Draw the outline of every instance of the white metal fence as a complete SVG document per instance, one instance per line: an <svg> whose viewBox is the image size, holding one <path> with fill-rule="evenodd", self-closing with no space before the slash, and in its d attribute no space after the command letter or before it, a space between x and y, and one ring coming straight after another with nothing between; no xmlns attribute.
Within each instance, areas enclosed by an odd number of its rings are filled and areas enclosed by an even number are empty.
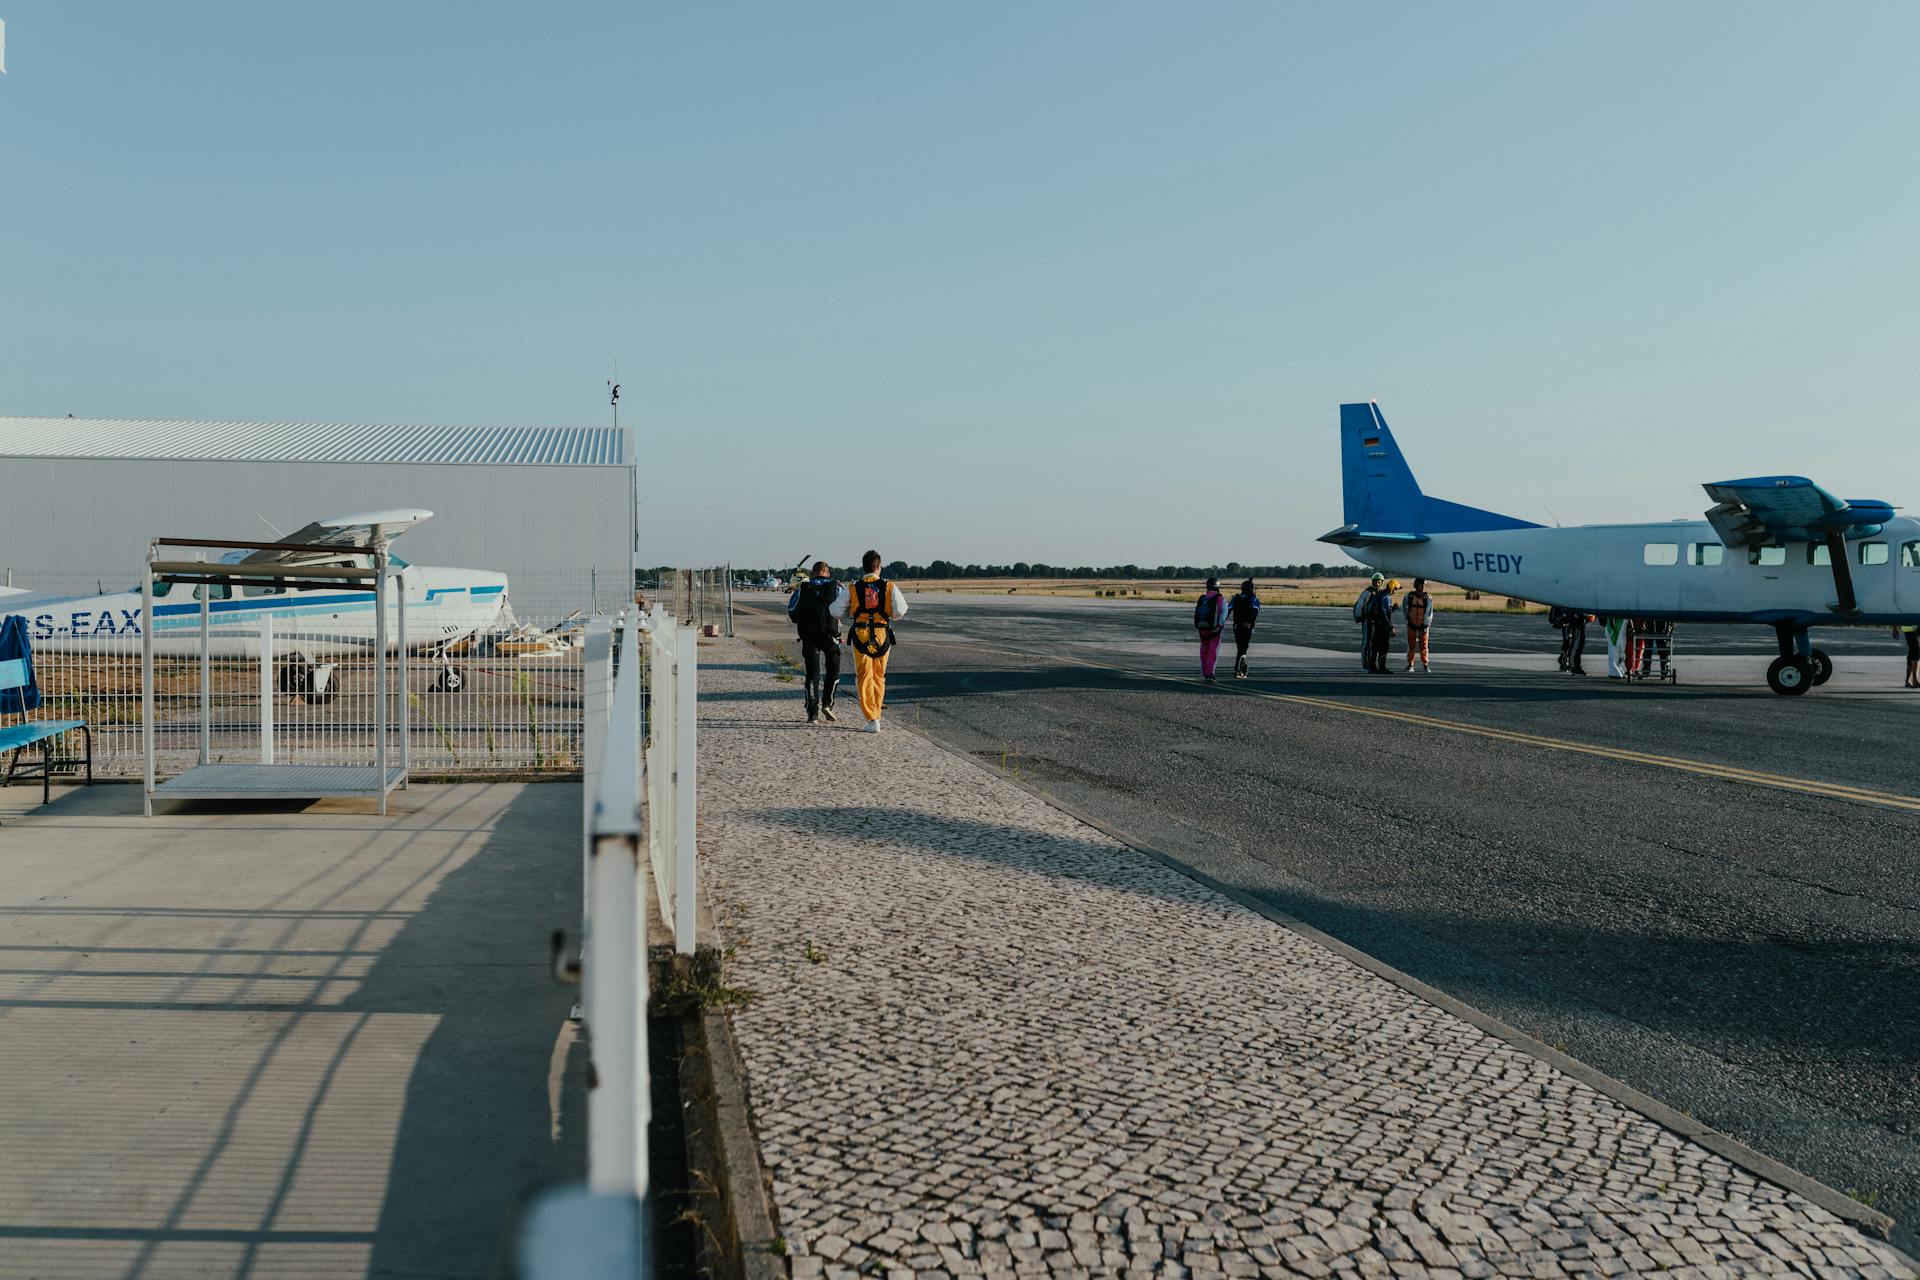
<svg viewBox="0 0 1920 1280"><path fill-rule="evenodd" d="M703 569L672 569L663 575L653 593L657 606L698 630L708 625L714 625L720 634L730 637L734 636L732 571L730 565Z"/></svg>
<svg viewBox="0 0 1920 1280"><path fill-rule="evenodd" d="M646 792L649 816L647 844L663 919L673 931L676 951L690 956L695 950L697 787L697 630L656 608L648 616L646 629L650 691L646 762Z"/></svg>
<svg viewBox="0 0 1920 1280"><path fill-rule="evenodd" d="M539 619L462 644L444 658L418 652L406 658L410 761L415 773L573 772L582 764L582 639L587 618ZM312 670L281 640L265 700L258 653L210 660L208 758L214 762L260 760L264 733L271 731L273 758L287 763L364 764L373 760L377 659L367 651L320 658L330 669L323 690L315 691ZM37 647L33 659L48 716L86 720L92 728L96 777L137 777L142 774L140 661L137 642L64 638L59 648ZM200 761L200 657L196 654L155 657L156 767L165 775ZM387 655L391 745L396 751L400 723L398 658Z"/></svg>
<svg viewBox="0 0 1920 1280"><path fill-rule="evenodd" d="M587 1182L546 1192L529 1208L515 1240L516 1274L524 1280L640 1280L649 1274L645 1203L650 1181L648 1133L652 1115L647 1013L649 986L643 864L642 776L645 666L640 655L641 629L597 620L586 632L585 787L584 866L581 942L582 1011L588 1056Z"/></svg>
<svg viewBox="0 0 1920 1280"><path fill-rule="evenodd" d="M648 967L643 847L651 860L662 917L674 928L676 951L692 953L697 884L694 833L697 811L697 631L657 608L644 615L591 622L582 636L583 848L584 865L581 943L582 1010L589 1056L587 1184L550 1193L531 1208L515 1247L523 1280L634 1280L650 1272L644 1204L650 1181L647 1144L651 1110L647 1031Z"/></svg>

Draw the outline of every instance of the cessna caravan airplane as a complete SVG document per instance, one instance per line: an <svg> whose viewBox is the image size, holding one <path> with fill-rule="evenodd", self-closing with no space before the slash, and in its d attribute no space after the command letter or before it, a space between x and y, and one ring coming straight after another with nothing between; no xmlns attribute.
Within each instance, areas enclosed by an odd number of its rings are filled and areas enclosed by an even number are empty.
<svg viewBox="0 0 1920 1280"><path fill-rule="evenodd" d="M254 656L261 617L272 616L275 640L311 671L320 657L369 651L375 643L374 595L371 589L284 586L263 580L231 584L154 583L154 649L160 655L185 656L200 653L200 599L208 591L210 645L213 656ZM512 624L505 574L483 570L414 565L388 553L406 598L408 649L436 650L477 633ZM24 617L36 651L138 654L145 620L138 585L117 593L72 597L25 593L0 594L0 616ZM218 563L286 565L290 576L311 567L368 567L372 557L338 548L370 545L376 529L391 540L432 516L428 510L407 509L319 520L278 541L303 547L230 553ZM397 590L389 599L388 646L397 645Z"/></svg>
<svg viewBox="0 0 1920 1280"><path fill-rule="evenodd" d="M1768 683L1777 694L1798 695L1830 678L1833 663L1808 637L1811 626L1920 625L1920 520L1897 516L1885 501L1841 500L1802 476L1773 476L1705 484L1713 505L1701 521L1552 528L1423 495L1375 403L1341 405L1344 525L1320 538L1367 565L1406 578L1417 576L1605 616L1762 624L1776 630L1780 656L1768 667Z"/></svg>

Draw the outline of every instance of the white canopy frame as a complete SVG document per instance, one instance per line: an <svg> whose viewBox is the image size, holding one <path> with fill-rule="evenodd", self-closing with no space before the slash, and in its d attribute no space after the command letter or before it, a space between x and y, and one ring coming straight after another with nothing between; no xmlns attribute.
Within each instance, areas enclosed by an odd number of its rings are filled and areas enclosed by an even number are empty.
<svg viewBox="0 0 1920 1280"><path fill-rule="evenodd" d="M367 567L259 561L234 563L160 559L162 547L217 548L314 554L312 544L163 537L150 542L142 582L142 737L144 760L144 814L151 818L155 800L311 799L356 796L375 798L380 815L387 815L390 792L408 787L410 727L405 569L393 565L383 527L375 524L370 546L326 546L328 554L368 556ZM273 630L271 613L262 617L260 633L261 759L256 763L215 762L212 758L211 705L211 590L199 591L199 763L162 783L156 778L155 581L211 586L245 583L334 590L371 586L374 597L374 763L370 765L330 765L277 762L273 750ZM395 617L398 693L398 763L390 763L388 699L388 599L397 584Z"/></svg>

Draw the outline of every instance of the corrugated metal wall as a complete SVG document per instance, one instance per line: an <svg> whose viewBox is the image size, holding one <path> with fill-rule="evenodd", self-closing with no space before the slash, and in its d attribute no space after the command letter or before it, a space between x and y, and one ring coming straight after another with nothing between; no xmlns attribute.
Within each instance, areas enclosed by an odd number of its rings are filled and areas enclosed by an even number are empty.
<svg viewBox="0 0 1920 1280"><path fill-rule="evenodd" d="M499 570L511 575L510 596L521 615L562 612L588 603L593 584L603 604L623 598L632 536L632 470L623 466L504 466L443 464L150 461L95 459L0 458L0 574L12 567L17 587L88 591L99 576L112 588L133 580L151 536L271 537L256 513L286 532L319 518L405 506L430 508L436 516L397 542L397 552L411 562Z"/></svg>

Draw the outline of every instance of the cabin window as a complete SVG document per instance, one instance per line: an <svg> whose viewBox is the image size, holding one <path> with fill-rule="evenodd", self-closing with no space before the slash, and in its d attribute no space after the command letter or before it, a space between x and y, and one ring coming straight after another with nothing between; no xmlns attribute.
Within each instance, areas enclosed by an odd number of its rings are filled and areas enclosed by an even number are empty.
<svg viewBox="0 0 1920 1280"><path fill-rule="evenodd" d="M1826 543L1807 543L1807 561L1810 566L1830 566L1831 562L1830 550Z"/></svg>
<svg viewBox="0 0 1920 1280"><path fill-rule="evenodd" d="M194 600L209 599L217 601L230 599L232 595L232 586L226 582L216 584L202 584L195 587L194 594ZM211 596L206 595L210 590Z"/></svg>
<svg viewBox="0 0 1920 1280"><path fill-rule="evenodd" d="M1774 545L1753 547L1749 549L1750 564L1765 567L1784 566L1786 555L1786 547Z"/></svg>
<svg viewBox="0 0 1920 1280"><path fill-rule="evenodd" d="M1902 544L1900 562L1903 567L1914 568L1920 568L1920 541L1909 541Z"/></svg>
<svg viewBox="0 0 1920 1280"><path fill-rule="evenodd" d="M245 597L255 597L286 594L287 588L282 584L269 582L249 584L243 587L242 592Z"/></svg>
<svg viewBox="0 0 1920 1280"><path fill-rule="evenodd" d="M1689 563L1696 566L1716 566L1722 564L1724 556L1724 547L1718 543L1695 543L1690 545Z"/></svg>
<svg viewBox="0 0 1920 1280"><path fill-rule="evenodd" d="M1678 563L1679 547L1677 543L1646 543L1643 552L1643 563L1647 565L1670 566Z"/></svg>
<svg viewBox="0 0 1920 1280"><path fill-rule="evenodd" d="M1860 546L1860 563L1864 566L1884 565L1888 563L1889 557L1889 551L1888 544L1881 542L1863 542Z"/></svg>
<svg viewBox="0 0 1920 1280"><path fill-rule="evenodd" d="M170 592L174 584L170 581L155 581L152 585L152 595L157 599L165 598Z"/></svg>

